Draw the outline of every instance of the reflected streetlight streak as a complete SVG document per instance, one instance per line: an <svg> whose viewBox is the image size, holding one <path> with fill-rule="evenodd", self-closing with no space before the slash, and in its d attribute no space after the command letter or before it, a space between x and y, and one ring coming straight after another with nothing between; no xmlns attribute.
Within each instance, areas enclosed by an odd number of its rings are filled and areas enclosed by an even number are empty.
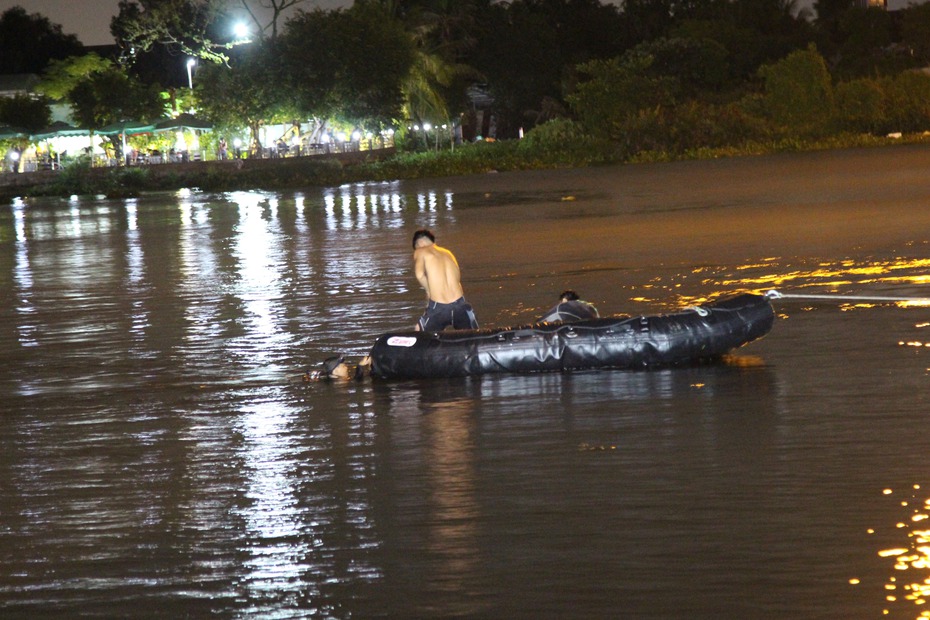
<svg viewBox="0 0 930 620"><path fill-rule="evenodd" d="M13 201L12 208L13 213L16 244L15 249L13 278L17 291L17 300L16 311L21 317L18 323L18 337L20 345L24 347L30 347L39 346L36 338L38 329L36 324L26 319L36 311L31 300L34 283L33 275L29 257L29 247L26 226L26 204L18 198Z"/></svg>
<svg viewBox="0 0 930 620"><path fill-rule="evenodd" d="M247 572L243 585L250 591L248 599L253 602L253 611L264 613L279 605L278 601L297 595L308 595L305 577L311 574L323 582L319 566L307 562L314 554L305 529L305 519L297 500L297 491L292 474L299 466L299 448L288 429L297 412L292 411L281 402L257 402L242 410L238 428L243 438L242 456L247 478L246 496L250 501L241 511L247 532L244 564Z"/></svg>
<svg viewBox="0 0 930 620"><path fill-rule="evenodd" d="M139 291L146 285L143 249L138 228L138 207L136 199L128 199L125 203L125 211L127 227L126 234L126 254L127 273L126 278L128 288ZM149 327L148 315L142 295L133 295L131 304L132 308L132 313L130 317L130 330L134 338L140 342L144 339L145 331Z"/></svg>

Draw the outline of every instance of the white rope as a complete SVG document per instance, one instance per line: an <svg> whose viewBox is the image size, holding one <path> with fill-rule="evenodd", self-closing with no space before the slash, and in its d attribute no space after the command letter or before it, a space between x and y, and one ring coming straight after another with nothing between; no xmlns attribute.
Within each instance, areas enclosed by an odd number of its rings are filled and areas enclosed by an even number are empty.
<svg viewBox="0 0 930 620"><path fill-rule="evenodd" d="M930 298L924 297L898 297L876 296L844 295L812 294L792 294L784 293L774 290L770 290L764 294L770 299L814 299L844 301L863 301L886 302L917 302L930 304Z"/></svg>

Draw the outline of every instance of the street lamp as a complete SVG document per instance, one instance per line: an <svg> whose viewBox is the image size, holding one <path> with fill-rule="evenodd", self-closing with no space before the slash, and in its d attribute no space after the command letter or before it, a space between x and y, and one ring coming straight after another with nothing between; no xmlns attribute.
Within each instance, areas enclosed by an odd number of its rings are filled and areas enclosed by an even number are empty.
<svg viewBox="0 0 930 620"><path fill-rule="evenodd" d="M245 23L240 21L235 23L233 27L233 33L236 40L235 42L246 43L248 39L250 34L249 28Z"/></svg>
<svg viewBox="0 0 930 620"><path fill-rule="evenodd" d="M186 63L188 79L189 87L190 91L193 89L192 80L192 69L195 64L195 60L193 58L189 58Z"/></svg>

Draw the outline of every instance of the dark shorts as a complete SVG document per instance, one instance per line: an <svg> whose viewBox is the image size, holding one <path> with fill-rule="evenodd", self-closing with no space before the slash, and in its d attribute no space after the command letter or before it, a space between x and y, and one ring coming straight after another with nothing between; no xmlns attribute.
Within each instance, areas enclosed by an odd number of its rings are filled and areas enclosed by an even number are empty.
<svg viewBox="0 0 930 620"><path fill-rule="evenodd" d="M438 332L450 326L454 329L477 329L478 325L473 308L462 296L455 301L447 304L429 301L425 311L418 321L421 331L427 331Z"/></svg>

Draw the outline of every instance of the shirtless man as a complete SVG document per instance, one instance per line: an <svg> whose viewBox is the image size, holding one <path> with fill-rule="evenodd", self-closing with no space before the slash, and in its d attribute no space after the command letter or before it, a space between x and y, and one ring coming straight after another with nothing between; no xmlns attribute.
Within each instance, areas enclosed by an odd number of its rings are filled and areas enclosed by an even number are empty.
<svg viewBox="0 0 930 620"><path fill-rule="evenodd" d="M423 229L415 232L413 238L413 255L415 275L426 292L428 301L426 310L417 323L416 330L438 332L450 326L454 329L477 329L478 325L472 306L465 300L460 278L460 269L454 256L450 251L435 244L435 236L428 230Z"/></svg>

